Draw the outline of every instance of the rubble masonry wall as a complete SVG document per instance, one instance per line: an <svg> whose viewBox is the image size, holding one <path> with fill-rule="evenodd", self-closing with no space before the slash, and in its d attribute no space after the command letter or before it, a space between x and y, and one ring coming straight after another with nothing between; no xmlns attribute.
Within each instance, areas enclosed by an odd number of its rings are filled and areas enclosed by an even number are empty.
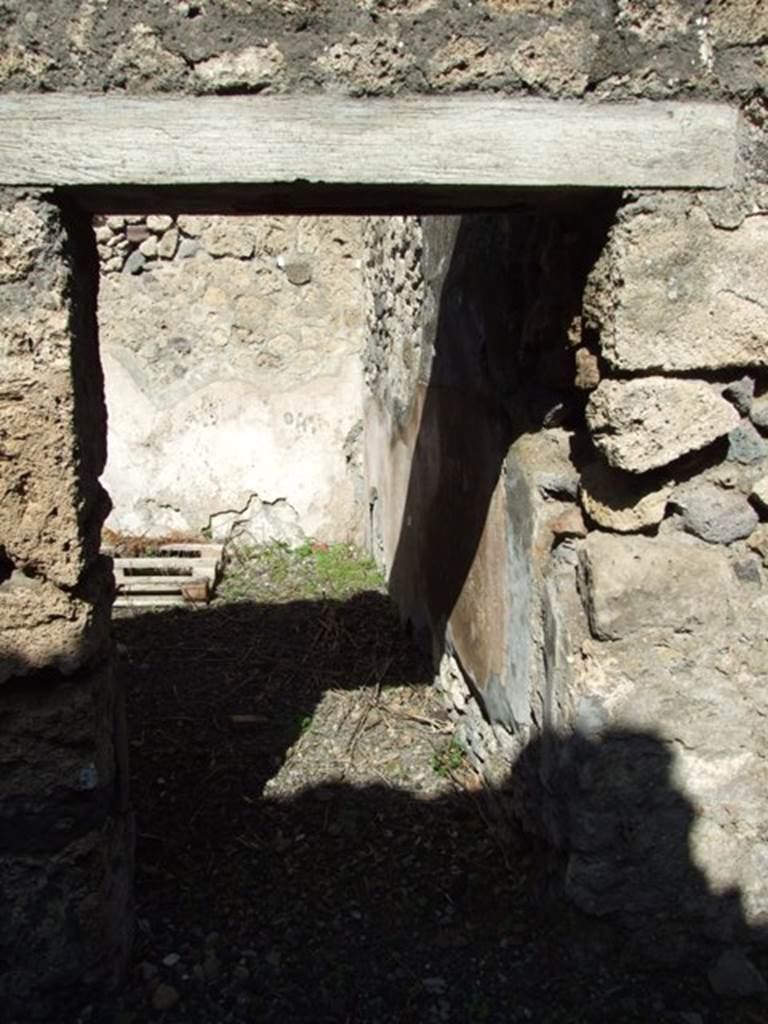
<svg viewBox="0 0 768 1024"><path fill-rule="evenodd" d="M382 266L370 269L372 301L391 324L410 314L397 275L414 291L411 340L400 325L392 336L401 351L378 377L369 367L370 421L393 446L390 468L370 449L373 520L394 584L417 627L433 632L443 680L469 743L500 786L514 764L520 810L564 852L567 890L585 909L623 916L646 946L676 893L671 928L684 938L703 905L707 935L728 941L765 914L764 739L761 718L764 624L764 274L767 8L758 0L549 0L291 0L122 3L112 0L10 0L1 10L0 90L159 93L335 91L355 95L472 91L585 99L726 99L743 110L743 187L719 195L628 194L616 198L615 215L602 222L604 251L585 268L579 237L590 230L590 215L540 213L538 226L503 218L493 225L406 222L379 232ZM129 825L121 801L121 731L106 658L110 575L98 558L105 431L100 366L95 344L96 253L83 219L40 194L3 193L0 217L0 311L3 343L2 662L2 921L0 933L1 996L44 1011L52 991L115 978L128 944ZM452 536L444 516L437 533L396 538L391 523L408 501L413 457L440 494L448 491L465 517L456 552L430 593L407 590L409 558L431 567ZM647 810L663 794L649 838L688 843L714 891L704 902L694 873L673 877L664 869L670 847L645 842ZM518 280L521 303L510 306L499 276L477 281L473 250ZM426 425L453 425L436 460ZM440 330L441 288L451 271L452 313ZM423 485L414 483L413 510L433 507ZM626 753L648 785L633 788ZM467 414L473 431L463 438L454 420ZM519 385L519 367L544 390ZM33 957L16 943L30 929ZM556 269L569 250L577 267ZM372 353L385 343L374 323ZM535 272L526 284L519 254ZM726 899L733 884L743 904Z"/></svg>

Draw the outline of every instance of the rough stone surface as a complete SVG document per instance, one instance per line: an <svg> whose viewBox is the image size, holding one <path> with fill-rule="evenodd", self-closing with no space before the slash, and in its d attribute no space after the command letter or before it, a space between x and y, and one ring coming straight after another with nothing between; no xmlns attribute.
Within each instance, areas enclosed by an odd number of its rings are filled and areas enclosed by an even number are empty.
<svg viewBox="0 0 768 1024"><path fill-rule="evenodd" d="M768 476L764 476L754 484L750 496L763 513L768 512Z"/></svg>
<svg viewBox="0 0 768 1024"><path fill-rule="evenodd" d="M757 428L765 432L768 431L768 395L763 395L752 404L750 411L750 418Z"/></svg>
<svg viewBox="0 0 768 1024"><path fill-rule="evenodd" d="M696 483L676 490L672 502L682 510L682 524L687 531L710 543L729 544L749 536L757 525L758 516L743 494L727 490L710 483Z"/></svg>
<svg viewBox="0 0 768 1024"><path fill-rule="evenodd" d="M552 548L550 530L576 493L579 468L595 456L576 427L570 464L540 416L531 431L534 365L568 366L557 346L577 347L567 330L584 313L584 344L607 364L632 372L708 370L707 381L596 381L595 362L575 357L579 387L598 385L589 406L598 445L614 465L638 473L706 445L738 425L701 392L765 365L765 64L766 6L758 0L709 2L704 16L683 0L594 2L514 0L309 4L272 0L260 10L257 39L251 5L230 0L225 4L5 4L0 88L11 91L159 92L327 90L357 95L475 90L610 99L722 98L743 107L742 187L715 196L627 195L582 307L583 263L593 262L603 243L583 245L597 216L564 229L539 209L474 242L478 277L459 258L468 237L456 223L425 227L415 219L373 225L367 237L371 343L367 359L369 451L382 452L369 491L374 549L391 571L402 531L425 567L432 594L407 606L417 628L432 627L442 682L463 737L501 802L512 792L518 814L550 842L564 861L566 889L579 907L626 926L628 956L678 957L702 942L739 943L739 932L768 917L765 833L766 667L765 599L754 557L746 574L742 546L716 548L691 537L566 536ZM3 340L1 566L42 582L38 593L76 592L95 560L105 504L97 482L104 460L100 370L93 325L94 284L81 288L69 273L70 261L95 266L82 233L36 197L13 194L0 202L0 334ZM21 1019L56 1008L50 993L73 978L110 980L125 948L114 924L126 922L126 823L94 814L92 827L58 849L2 850L1 999ZM77 750L37 721L22 727L15 712L6 717L0 756L11 781L27 743L43 789L61 767L62 787L68 787L79 751L88 753L82 784L111 759L97 718ZM251 264L253 252L240 235L202 244L206 219L195 214L177 220L184 263ZM158 274L155 256L135 257L121 229L143 222L131 214L110 217L98 239L109 281L132 260L133 286ZM569 429L578 418L570 377L545 386L566 389L552 406ZM189 337L175 331L151 341L182 356ZM619 637L602 640L591 634L583 597L589 612ZM765 523L746 542L768 564ZM276 496L245 494L237 510L262 508ZM219 397L190 409L190 419L203 424ZM160 373L165 394L194 383ZM294 301L313 289L314 281L291 289ZM760 462L731 466L765 475Z"/></svg>
<svg viewBox="0 0 768 1024"><path fill-rule="evenodd" d="M109 416L109 462L103 479L115 505L108 526L135 534L209 529L223 538L233 529L257 541L299 543L306 534L326 541L363 538L357 426L362 416L360 352L363 340L360 224L350 218L296 218L178 217L149 216L145 223L159 234L158 259L147 257L136 277L109 272L110 247L100 247L103 273L99 314ZM194 255L177 250L178 234L195 245Z"/></svg>
<svg viewBox="0 0 768 1024"><path fill-rule="evenodd" d="M749 377L744 377L728 385L723 390L723 395L744 415L748 415L751 407L755 389L755 382L753 378Z"/></svg>
<svg viewBox="0 0 768 1024"><path fill-rule="evenodd" d="M587 515L599 526L622 533L631 533L647 529L656 525L664 518L666 506L673 487L672 483L654 478L648 479L612 469L601 461L596 460L583 468L581 479L580 500Z"/></svg>
<svg viewBox="0 0 768 1024"><path fill-rule="evenodd" d="M110 607L113 589L111 567L105 559L94 567L75 595L42 578L29 577L18 571L13 572L10 578L0 585L0 683L50 666L67 675L84 663L104 654L107 645Z"/></svg>
<svg viewBox="0 0 768 1024"><path fill-rule="evenodd" d="M648 630L706 634L706 630L724 627L729 622L727 596L731 586L731 573L726 556L715 549L642 537L622 538L608 534L592 533L587 539L583 555L583 567L587 604L592 634L600 639L617 640ZM702 602L699 590L700 579L707 579L709 585L721 598L716 602Z"/></svg>
<svg viewBox="0 0 768 1024"><path fill-rule="evenodd" d="M365 274L371 294L371 341L365 365L368 390L366 441L374 546L406 617L430 634L439 660L438 684L459 735L500 803L563 852L563 885L578 907L626 929L628 946L637 956L670 962L708 954L712 944L731 942L768 909L768 886L764 883L761 791L767 776L760 751L768 740L762 717L767 651L760 565L740 545L715 546L678 530L678 517L662 518L677 472L692 483L730 488L743 514L758 469L724 461L725 443L666 470L660 468L734 430L741 418L719 384L666 377L600 382L586 408L598 448L612 447L634 471L600 464L604 493L593 482L595 451L583 428L531 428L528 414L547 338L574 349L579 305L559 293L545 273L558 273L514 217L480 241L470 222L374 224ZM584 529L571 504L579 486L582 503L599 496L613 533ZM489 430L499 402L514 426L501 440ZM517 267L548 267L521 290ZM507 309L502 297L522 294L548 298ZM621 536L615 526L661 531L657 537ZM476 518L464 495L487 495ZM549 222L550 241L548 254L566 245ZM486 267L476 280L468 267ZM757 548L759 530L747 542Z"/></svg>
<svg viewBox="0 0 768 1024"><path fill-rule="evenodd" d="M37 196L0 195L4 276L0 274L0 325L4 349L0 386L0 432L3 448L0 607L0 862L2 917L0 924L0 1005L12 1015L36 1019L51 1011L68 985L115 981L131 945L131 825L117 796L127 785L125 736L108 666L104 666L113 583L109 564L98 556L100 529L109 506L98 480L105 458L105 414L96 337L97 259L86 218L60 212Z"/></svg>
<svg viewBox="0 0 768 1024"><path fill-rule="evenodd" d="M768 365L768 352L764 340L768 331L768 223L766 215L747 217L735 231L715 228L704 210L686 197L644 198L624 208L594 274L587 306L600 331L601 355L619 370L670 371Z"/></svg>
<svg viewBox="0 0 768 1024"><path fill-rule="evenodd" d="M551 529L555 540L561 540L565 538L584 537L587 535L587 529L581 511L576 507L572 506L555 518L550 524Z"/></svg>
<svg viewBox="0 0 768 1024"><path fill-rule="evenodd" d="M3 343L0 419L4 466L0 481L0 535L5 552L16 568L64 587L75 587L97 554L100 528L108 507L97 479L106 453L102 431L105 421L93 310L95 306L96 266L85 221L72 218L64 225L53 208L31 197L23 204L11 194L8 204L0 197L0 209L7 212L3 228L14 235L13 279L0 283L0 333ZM27 272L23 280L15 279L23 267ZM25 240L23 258L18 247Z"/></svg>
<svg viewBox="0 0 768 1024"><path fill-rule="evenodd" d="M12 6L8 13L0 71L0 85L10 90L87 88L96 93L117 89L138 93L165 91L285 91L322 87L367 94L422 90L498 89L578 96L589 92L604 98L753 95L760 82L759 48L763 15L757 0L743 13L724 1L707 8L706 20L678 0L653 5L623 0L608 12L599 4L513 2L489 0L479 9L442 0L387 4L374 7L369 3L303 6L291 0L275 0L266 7L255 38L249 5L231 2L222 7L181 3L156 7L145 2L96 14L90 5L45 8L45 18Z"/></svg>
<svg viewBox="0 0 768 1024"><path fill-rule="evenodd" d="M749 537L747 541L748 546L761 557L764 565L768 568L768 524L763 523L758 526Z"/></svg>
<svg viewBox="0 0 768 1024"><path fill-rule="evenodd" d="M235 53L225 53L203 60L195 66L195 74L200 78L204 91L260 90L274 82L284 66L284 57L275 44L264 46L249 46Z"/></svg>
<svg viewBox="0 0 768 1024"><path fill-rule="evenodd" d="M703 382L651 376L627 381L604 380L592 394L587 407L587 420L595 443L612 466L632 472L640 473L669 464L685 453L702 448L730 431L737 425L739 417L735 409Z"/></svg>
<svg viewBox="0 0 768 1024"><path fill-rule="evenodd" d="M576 370L574 384L579 390L590 391L597 387L601 378L598 357L585 347L579 347L574 354Z"/></svg>
<svg viewBox="0 0 768 1024"><path fill-rule="evenodd" d="M50 222L41 210L27 203L19 201L0 211L0 284L22 280L34 266L35 262L43 253L49 241Z"/></svg>
<svg viewBox="0 0 768 1024"><path fill-rule="evenodd" d="M728 457L733 461L746 465L752 465L759 464L768 455L768 445L755 428L750 422L746 421L740 424L729 434Z"/></svg>

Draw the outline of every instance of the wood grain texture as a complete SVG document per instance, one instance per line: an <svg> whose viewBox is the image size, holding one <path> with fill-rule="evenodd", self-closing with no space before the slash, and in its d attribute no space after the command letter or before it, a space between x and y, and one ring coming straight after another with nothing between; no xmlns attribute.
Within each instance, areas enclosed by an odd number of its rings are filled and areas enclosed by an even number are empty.
<svg viewBox="0 0 768 1024"><path fill-rule="evenodd" d="M164 186L317 183L348 186L725 187L736 181L738 112L727 105L708 103L661 103L593 104L570 101L525 100L494 96L378 98L351 99L320 95L229 97L150 97L6 94L0 97L0 184L47 186Z"/></svg>

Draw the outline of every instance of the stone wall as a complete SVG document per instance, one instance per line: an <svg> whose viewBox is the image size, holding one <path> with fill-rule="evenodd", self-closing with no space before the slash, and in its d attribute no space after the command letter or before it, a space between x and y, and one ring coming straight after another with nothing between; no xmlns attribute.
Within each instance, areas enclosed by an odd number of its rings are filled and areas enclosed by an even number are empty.
<svg viewBox="0 0 768 1024"><path fill-rule="evenodd" d="M765 837L761 674L764 670L765 572L763 241L766 169L766 6L759 0L366 0L213 0L126 4L115 0L8 0L0 5L0 90L159 93L336 91L353 95L479 91L585 99L727 99L743 109L743 190L710 195L624 195L598 205L535 206L497 219L370 225L368 281L383 324L373 322L368 411L372 522L404 613L434 639L441 680L466 740L502 798L562 853L565 886L580 907L621 919L643 949L682 956L696 934L728 941L753 934L764 913ZM4 194L0 222L0 311L4 346L2 555L2 725L0 998L40 1014L74 984L113 982L126 952L130 923L120 715L105 663L109 577L96 552L106 505L99 483L105 436L101 375L95 340L96 257L83 217L58 209L47 196Z"/></svg>
<svg viewBox="0 0 768 1024"><path fill-rule="evenodd" d="M374 223L369 230L370 348L367 357L366 455L376 549L406 618L432 638L441 689L464 742L503 808L560 851L563 885L578 907L626 928L633 952L674 961L712 943L753 937L768 917L764 750L768 742L762 714L768 659L765 637L768 497L766 196L751 185L739 196L629 194L584 204L538 205L514 214Z"/></svg>
<svg viewBox="0 0 768 1024"><path fill-rule="evenodd" d="M298 543L305 535L326 541L363 540L359 439L362 412L361 351L363 322L360 221L346 217L219 217L151 215L97 218L96 230L102 271L99 305L100 343L109 413L108 460L104 481L115 507L106 525L122 532L150 534L209 531L216 539L245 531L251 540Z"/></svg>
<svg viewBox="0 0 768 1024"><path fill-rule="evenodd" d="M70 984L116 978L131 940L130 886L131 824L126 801L126 743L121 696L115 692L109 662L108 622L112 590L111 564L99 556L100 530L109 505L98 481L105 455L105 418L96 334L97 259L89 224L84 216L61 210L35 195L6 192L0 196L0 336L3 344L1 429L2 471L0 581L0 1008L32 1019L52 1008Z"/></svg>
<svg viewBox="0 0 768 1024"><path fill-rule="evenodd" d="M762 0L554 0L319 0L264 0L256 5L235 0L122 4L115 0L34 0L3 5L5 45L0 64L0 86L5 90L76 90L146 92L290 92L328 89L357 95L484 90L596 99L724 95L745 101L759 117L765 81L766 14Z"/></svg>

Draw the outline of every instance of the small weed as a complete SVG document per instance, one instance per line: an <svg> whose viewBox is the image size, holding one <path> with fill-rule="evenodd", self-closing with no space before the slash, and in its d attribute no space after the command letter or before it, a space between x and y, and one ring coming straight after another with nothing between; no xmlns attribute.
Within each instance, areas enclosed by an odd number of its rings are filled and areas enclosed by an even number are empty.
<svg viewBox="0 0 768 1024"><path fill-rule="evenodd" d="M433 771L442 777L446 777L460 769L466 757L466 750L455 737L433 753L431 764Z"/></svg>
<svg viewBox="0 0 768 1024"><path fill-rule="evenodd" d="M299 731L300 735L304 735L311 727L313 722L313 716L307 715L302 717L299 723Z"/></svg>

